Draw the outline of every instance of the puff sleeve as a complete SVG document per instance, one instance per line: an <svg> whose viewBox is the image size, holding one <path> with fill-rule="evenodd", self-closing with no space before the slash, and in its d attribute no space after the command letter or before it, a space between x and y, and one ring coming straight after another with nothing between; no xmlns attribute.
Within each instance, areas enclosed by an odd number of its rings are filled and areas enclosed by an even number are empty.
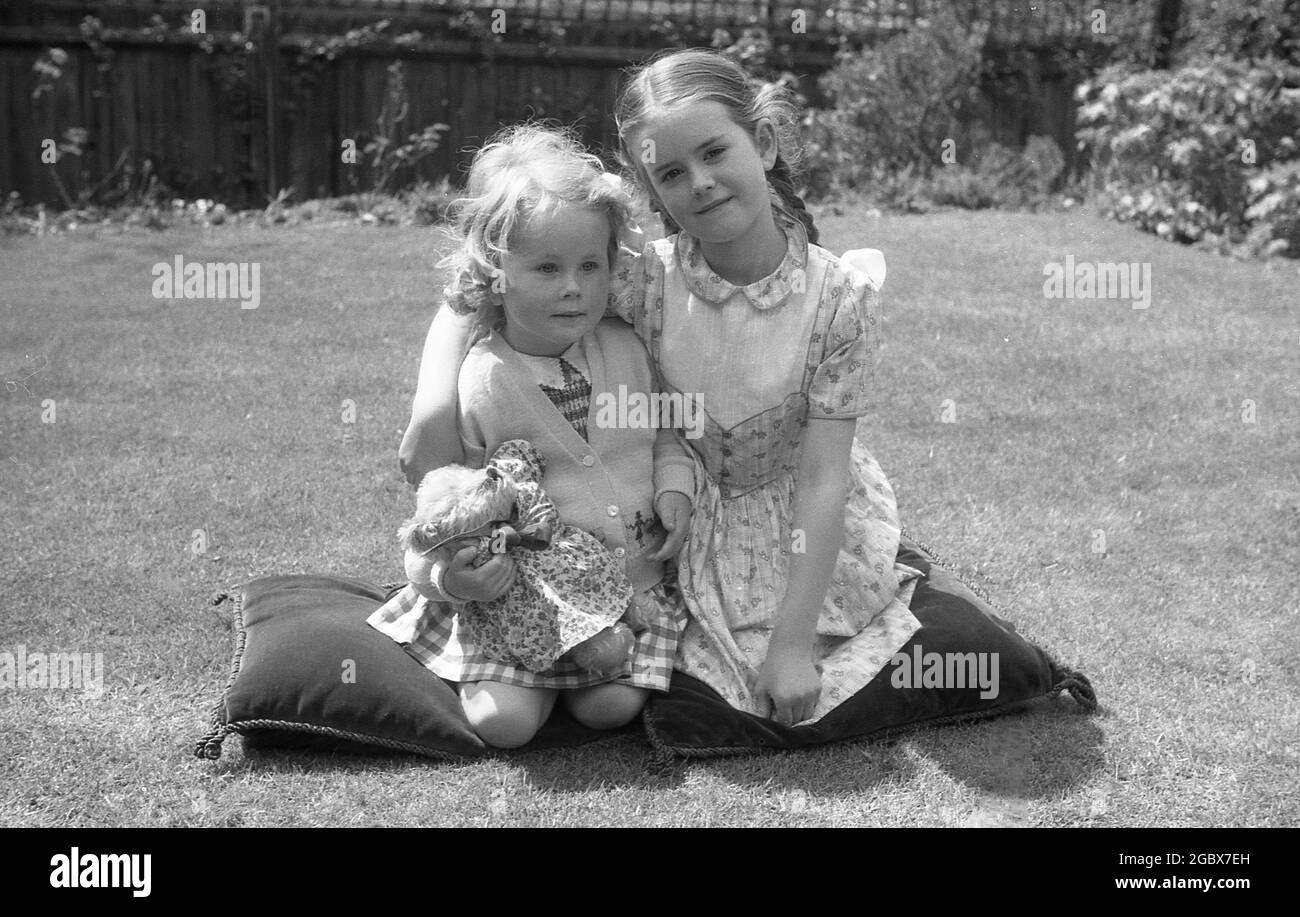
<svg viewBox="0 0 1300 917"><path fill-rule="evenodd" d="M823 356L814 373L809 392L811 418L845 418L861 416L869 410L879 346L879 293L876 284L864 274L840 268L831 269L823 295L830 297L831 318L824 336Z"/></svg>

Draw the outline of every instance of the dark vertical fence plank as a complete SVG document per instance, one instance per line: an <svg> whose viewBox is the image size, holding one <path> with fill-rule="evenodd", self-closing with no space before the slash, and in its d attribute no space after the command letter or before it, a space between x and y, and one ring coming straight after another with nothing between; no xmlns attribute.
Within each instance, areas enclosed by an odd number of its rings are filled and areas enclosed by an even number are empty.
<svg viewBox="0 0 1300 917"><path fill-rule="evenodd" d="M220 104L213 91L213 86L204 69L200 54L187 54L184 59L185 67L184 71L186 83L190 88L193 121L197 129L202 131L202 137L192 142L191 151L196 179L215 189L218 185L223 141L231 132L224 128L220 115Z"/></svg>
<svg viewBox="0 0 1300 917"><path fill-rule="evenodd" d="M9 180L2 190L18 189L26 201L48 199L54 189L46 174L49 167L41 163L41 143L45 138L58 139L56 130L59 88L35 103L30 95L37 85L30 68L37 55L33 53L17 55L6 59L2 69L5 75L4 97L10 136L3 149ZM76 67L70 60L69 67Z"/></svg>
<svg viewBox="0 0 1300 917"><path fill-rule="evenodd" d="M133 170L139 158L141 143L140 128L141 122L139 109L142 95L146 96L152 89L146 85L141 93L140 76L143 66L162 55L131 53L121 68L115 67L115 74L111 89L111 115L112 135L103 152L100 163L107 163L95 181L107 181L106 189L117 188L129 164ZM171 87L190 87L190 81L177 81L162 84ZM115 168L119 161L123 161L122 170L113 175L108 171ZM118 52L118 59L123 57L122 52ZM157 92L156 86L151 91Z"/></svg>
<svg viewBox="0 0 1300 917"><path fill-rule="evenodd" d="M622 67L654 50L626 47L626 59L601 61L573 57L562 47L551 52L528 30L541 21L569 26L571 42L584 29L622 43L647 40L649 29L629 26L636 15L688 28L729 27L734 34L756 16L765 15L785 33L795 8L808 12L808 27L851 19L886 31L937 9L940 0L829 0L821 5L789 0L524 0L473 0L480 23L490 25L493 8L507 11L505 45L453 29L451 15L437 5L395 0L384 5L345 0L306 4L301 0L265 0L273 19L250 60L251 98L244 101L213 77L216 61L182 37L153 42L110 34L113 67L101 77L92 52L75 30L82 9L27 0L3 0L0 5L0 194L17 188L27 200L59 200L49 169L40 162L40 141L78 125L89 130L91 144L83 160L65 156L57 172L74 196L86 171L92 184L109 174L124 149L137 171L149 156L165 179L187 179L185 192L261 205L281 186L293 186L299 199L367 187L374 176L362 148L383 104L387 64L404 59L411 106L397 142L439 120L452 126L438 151L403 179L450 176L459 181L470 156L463 149L479 145L500 126L534 113L574 125L589 143L613 151L617 142L610 117ZM1091 2L1068 0L1045 7L1022 0L970 0L961 7L1019 49L1009 75L986 85L986 115L996 138L1014 145L1036 132L1052 135L1070 162L1074 161L1072 84L1024 41L1027 35L1048 46L1063 35L1086 43ZM342 55L321 69L321 81L308 92L294 92L297 49L275 43L277 33L338 35L382 15L396 19L389 36L417 27L438 49L375 48ZM108 25L147 24L149 11L158 10L175 30L196 4L125 0L105 5L85 4ZM69 58L54 94L33 106L31 66L44 43L65 48ZM1107 10L1112 31L1127 20L1150 23L1157 0L1132 0ZM243 27L241 8L232 0L208 4L209 33ZM341 141L357 140L359 162L355 167L341 163ZM45 30L22 37L10 34L17 27ZM863 41L881 40L890 33L881 30Z"/></svg>
<svg viewBox="0 0 1300 917"><path fill-rule="evenodd" d="M27 189L36 187L36 170L26 168L28 160L34 154L25 147L37 131L32 131L29 125L49 104L48 100L38 106L32 106L30 93L32 89L23 78L25 60L16 56L0 58L0 122L7 126L7 136L0 146L0 190L7 192L11 189ZM35 162L39 163L39 145L35 149ZM33 196L27 193L29 199Z"/></svg>

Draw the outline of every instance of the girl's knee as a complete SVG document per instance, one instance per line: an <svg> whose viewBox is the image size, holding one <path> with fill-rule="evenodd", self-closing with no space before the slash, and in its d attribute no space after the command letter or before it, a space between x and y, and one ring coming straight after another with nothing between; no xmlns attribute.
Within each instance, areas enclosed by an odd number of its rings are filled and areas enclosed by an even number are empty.
<svg viewBox="0 0 1300 917"><path fill-rule="evenodd" d="M638 716L648 698L648 690L620 684L604 684L590 688L571 691L566 696L566 702L570 712L578 722L592 729L613 729L626 725Z"/></svg>
<svg viewBox="0 0 1300 917"><path fill-rule="evenodd" d="M484 743L497 748L517 748L530 742L549 716L554 702L554 694L545 691L484 683L462 687L461 696L462 708L472 728Z"/></svg>
<svg viewBox="0 0 1300 917"><path fill-rule="evenodd" d="M466 709L467 716L474 731L484 743L493 747L509 749L518 748L528 743L535 736L541 725L537 717L518 711L500 711L482 712L476 716Z"/></svg>

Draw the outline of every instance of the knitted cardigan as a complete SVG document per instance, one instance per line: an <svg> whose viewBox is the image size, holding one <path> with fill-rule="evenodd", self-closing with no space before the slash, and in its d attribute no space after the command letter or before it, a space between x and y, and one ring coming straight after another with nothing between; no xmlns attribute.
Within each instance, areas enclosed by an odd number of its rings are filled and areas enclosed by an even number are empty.
<svg viewBox="0 0 1300 917"><path fill-rule="evenodd" d="M678 491L694 499L694 460L671 430L644 425L599 423L613 417L640 423L635 412L597 411L600 406L627 402L639 394L648 397L659 391L648 353L631 328L618 319L605 319L582 340L590 369L591 399L587 425L588 441L584 441L544 393L523 362L498 333L493 332L475 344L462 363L459 376L459 427L467 465L478 468L501 443L511 439L528 439L544 456L547 464L541 487L557 507L561 521L595 535L623 564L636 592L644 591L663 579L664 566L640 556L649 543L639 539L654 518L654 500L665 491Z"/></svg>

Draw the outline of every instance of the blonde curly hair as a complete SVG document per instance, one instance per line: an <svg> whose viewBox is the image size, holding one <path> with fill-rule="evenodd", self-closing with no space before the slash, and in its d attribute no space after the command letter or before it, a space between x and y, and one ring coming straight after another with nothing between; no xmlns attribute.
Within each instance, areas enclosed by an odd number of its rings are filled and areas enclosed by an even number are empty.
<svg viewBox="0 0 1300 917"><path fill-rule="evenodd" d="M501 275L502 258L509 250L518 230L535 214L549 214L566 205L584 206L604 213L610 225L608 256L611 271L631 213L631 202L618 180L606 172L599 158L587 152L577 138L567 129L528 123L499 131L474 157L465 194L451 205L459 246L438 264L452 270L443 300L457 314L477 314L480 331L495 326L501 318L499 283L494 283Z"/></svg>

